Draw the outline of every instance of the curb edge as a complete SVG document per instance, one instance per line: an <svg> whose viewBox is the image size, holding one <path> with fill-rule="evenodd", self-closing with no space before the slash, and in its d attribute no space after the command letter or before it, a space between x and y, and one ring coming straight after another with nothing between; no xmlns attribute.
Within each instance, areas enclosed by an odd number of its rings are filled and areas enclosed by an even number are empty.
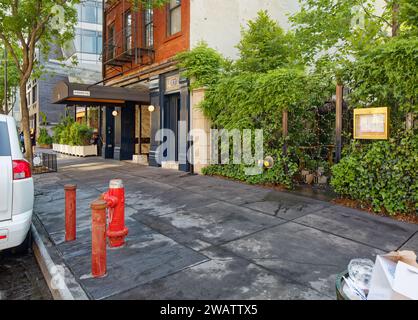
<svg viewBox="0 0 418 320"><path fill-rule="evenodd" d="M32 246L34 253L36 259L50 291L52 295L54 300L90 300L83 290L78 284L76 295L74 295L68 286L64 276L59 272L53 272L54 268L56 270L57 266L51 257L34 224L31 224L31 229L33 237L33 242ZM52 285L53 281L61 284L58 289ZM71 282L77 283L73 278Z"/></svg>

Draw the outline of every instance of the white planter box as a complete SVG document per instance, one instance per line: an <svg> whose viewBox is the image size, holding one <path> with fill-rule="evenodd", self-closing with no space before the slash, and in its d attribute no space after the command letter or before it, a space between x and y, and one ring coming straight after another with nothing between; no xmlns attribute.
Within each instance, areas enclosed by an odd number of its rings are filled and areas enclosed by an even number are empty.
<svg viewBox="0 0 418 320"><path fill-rule="evenodd" d="M53 144L53 150L57 152L71 155L83 157L90 156L97 156L97 146L95 145L83 146L74 146L57 144Z"/></svg>

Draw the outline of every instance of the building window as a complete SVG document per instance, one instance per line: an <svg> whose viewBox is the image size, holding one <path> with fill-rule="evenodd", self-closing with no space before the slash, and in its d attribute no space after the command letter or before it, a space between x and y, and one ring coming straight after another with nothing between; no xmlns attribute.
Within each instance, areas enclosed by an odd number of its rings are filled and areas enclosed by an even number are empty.
<svg viewBox="0 0 418 320"><path fill-rule="evenodd" d="M102 47L102 32L95 31L82 29L76 29L75 41L76 51L81 53L96 54L100 54Z"/></svg>
<svg viewBox="0 0 418 320"><path fill-rule="evenodd" d="M132 16L130 11L126 11L124 15L124 31L123 29L124 37L124 51L128 51L128 50L132 49Z"/></svg>
<svg viewBox="0 0 418 320"><path fill-rule="evenodd" d="M101 24L102 22L102 6L101 1L91 1L87 0L77 5L78 17L78 21L80 22L84 22L96 24Z"/></svg>
<svg viewBox="0 0 418 320"><path fill-rule="evenodd" d="M113 59L115 55L115 49L116 51L115 42L115 28L114 24L113 24L108 27L108 39L107 43L108 45L107 47L108 59Z"/></svg>
<svg viewBox="0 0 418 320"><path fill-rule="evenodd" d="M152 1L148 1L148 6L150 6L146 8L144 12L144 44L146 48L153 48L154 44L154 23L153 16Z"/></svg>
<svg viewBox="0 0 418 320"><path fill-rule="evenodd" d="M37 85L35 84L32 89L32 104L37 102Z"/></svg>
<svg viewBox="0 0 418 320"><path fill-rule="evenodd" d="M170 0L170 2L168 6L168 35L170 36L175 34L181 31L181 0Z"/></svg>

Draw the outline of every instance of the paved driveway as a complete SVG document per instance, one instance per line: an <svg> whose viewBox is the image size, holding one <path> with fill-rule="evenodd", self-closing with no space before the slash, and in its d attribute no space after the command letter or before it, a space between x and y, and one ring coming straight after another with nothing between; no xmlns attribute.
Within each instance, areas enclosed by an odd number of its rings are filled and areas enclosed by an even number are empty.
<svg viewBox="0 0 418 320"><path fill-rule="evenodd" d="M350 259L358 257L376 259L374 255L401 248L407 248L418 251L418 225L407 224L292 194L239 183L218 178L189 175L181 172L93 158L59 160L59 173L36 176L36 215L63 260L91 299L335 299L335 276L346 269ZM126 189L126 221L130 231L125 248L108 251L108 275L102 279L91 279L90 274L90 216L89 203L105 190L111 178L123 178ZM64 244L63 186L66 182L78 184L77 211L77 241Z"/></svg>

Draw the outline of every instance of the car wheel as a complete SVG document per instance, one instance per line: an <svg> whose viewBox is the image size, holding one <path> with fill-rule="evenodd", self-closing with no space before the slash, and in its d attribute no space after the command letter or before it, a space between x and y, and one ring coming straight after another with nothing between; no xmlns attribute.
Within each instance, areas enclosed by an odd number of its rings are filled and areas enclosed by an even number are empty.
<svg viewBox="0 0 418 320"><path fill-rule="evenodd" d="M22 254L30 252L30 251L32 248L32 233L30 229L29 230L24 241L20 245L16 247L11 249L12 253L15 254Z"/></svg>

